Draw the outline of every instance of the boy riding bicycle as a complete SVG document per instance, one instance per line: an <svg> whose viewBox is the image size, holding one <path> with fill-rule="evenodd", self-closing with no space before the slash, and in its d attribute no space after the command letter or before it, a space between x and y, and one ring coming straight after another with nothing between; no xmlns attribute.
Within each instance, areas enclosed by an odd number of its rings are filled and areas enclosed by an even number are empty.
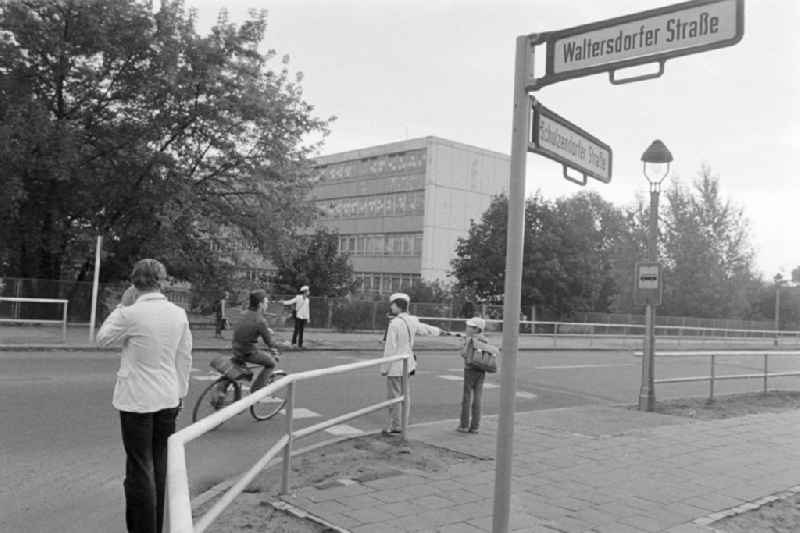
<svg viewBox="0 0 800 533"><path fill-rule="evenodd" d="M266 292L260 289L250 292L249 297L249 308L237 322L232 339L233 362L242 365L249 363L260 365L264 367L252 383L250 391L252 393L264 387L271 373L276 366L277 346L272 339L272 333L264 316L268 303ZM261 337L270 350L269 354L258 348L258 338ZM224 384L222 389L217 392L217 400L225 397Z"/></svg>

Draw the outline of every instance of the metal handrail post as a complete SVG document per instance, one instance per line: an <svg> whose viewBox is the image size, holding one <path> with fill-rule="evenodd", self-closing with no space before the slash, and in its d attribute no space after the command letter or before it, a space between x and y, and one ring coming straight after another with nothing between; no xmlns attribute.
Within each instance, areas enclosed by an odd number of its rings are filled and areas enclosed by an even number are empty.
<svg viewBox="0 0 800 533"><path fill-rule="evenodd" d="M403 363L402 391L403 399L401 405L401 434L403 439L407 438L408 415L410 411L409 394L409 358L404 358Z"/></svg>
<svg viewBox="0 0 800 533"><path fill-rule="evenodd" d="M62 340L65 344L67 341L67 332L68 310L68 301L64 301L63 308L63 313L62 336Z"/></svg>
<svg viewBox="0 0 800 533"><path fill-rule="evenodd" d="M763 389L764 394L766 394L768 390L768 355L766 352L763 357L764 357L764 366Z"/></svg>
<svg viewBox="0 0 800 533"><path fill-rule="evenodd" d="M285 433L288 438L284 448L282 469L281 490L281 495L289 494L289 484L291 469L291 459L293 440L293 415L295 399L295 382L293 381L288 384L287 391L287 401L285 407Z"/></svg>
<svg viewBox="0 0 800 533"><path fill-rule="evenodd" d="M713 354L711 355L710 376L710 400L713 401L714 397L715 372L715 355Z"/></svg>

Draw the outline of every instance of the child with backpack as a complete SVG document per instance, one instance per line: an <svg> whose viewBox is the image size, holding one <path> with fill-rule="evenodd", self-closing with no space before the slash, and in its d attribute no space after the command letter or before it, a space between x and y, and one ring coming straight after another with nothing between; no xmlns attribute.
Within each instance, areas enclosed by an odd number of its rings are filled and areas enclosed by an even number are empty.
<svg viewBox="0 0 800 533"><path fill-rule="evenodd" d="M480 423L482 395L486 372L496 372L496 358L499 353L498 349L488 343L488 339L483 333L485 326L485 320L479 317L473 317L466 321L465 341L460 353L464 361L464 374L460 424L456 431L463 433L478 433Z"/></svg>

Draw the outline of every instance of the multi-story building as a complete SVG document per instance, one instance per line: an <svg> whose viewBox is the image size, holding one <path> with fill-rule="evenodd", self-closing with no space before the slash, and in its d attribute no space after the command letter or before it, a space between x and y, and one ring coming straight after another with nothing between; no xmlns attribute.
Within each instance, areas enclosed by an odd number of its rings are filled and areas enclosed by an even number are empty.
<svg viewBox="0 0 800 533"><path fill-rule="evenodd" d="M323 156L316 159L319 180L312 190L312 197L323 213L322 224L340 233L340 251L348 253L364 290L382 292L396 291L421 279L429 281L446 279L459 237L467 235L471 219L478 220L489 204L492 196L507 191L510 159L504 154L435 137L426 137Z"/></svg>

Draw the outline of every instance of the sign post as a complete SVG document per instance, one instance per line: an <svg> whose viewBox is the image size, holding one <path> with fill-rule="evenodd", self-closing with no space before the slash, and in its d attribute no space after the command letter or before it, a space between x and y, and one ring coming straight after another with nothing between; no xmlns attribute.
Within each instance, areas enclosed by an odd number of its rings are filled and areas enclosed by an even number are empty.
<svg viewBox="0 0 800 533"><path fill-rule="evenodd" d="M525 209L525 177L526 159L529 139L530 103L526 85L532 80L533 64L533 40L528 36L518 36L516 42L514 98L508 204L507 243L504 294L501 381L496 450L496 465L493 510L493 532L504 533L509 531L511 484L516 383L516 369L518 346L521 299Z"/></svg>
<svg viewBox="0 0 800 533"><path fill-rule="evenodd" d="M531 105L528 93L550 84L601 72L609 72L610 83L619 84L654 78L663 74L665 61L669 58L734 45L742 38L744 29L744 0L693 0L683 3L559 31L519 36L516 41L514 96L508 204L507 244L504 293L503 350L493 515L493 533L507 533L509 529L517 353L518 347L524 229L526 153L529 149L564 164L564 177L582 185L591 177L607 183L611 178L611 150L609 146L537 103ZM659 65L659 72L622 79L615 77L617 70L653 62ZM538 79L533 76L534 47L544 42L546 46L546 74ZM580 179L569 175L567 168L577 169L581 174ZM535 124L529 124L533 108Z"/></svg>

